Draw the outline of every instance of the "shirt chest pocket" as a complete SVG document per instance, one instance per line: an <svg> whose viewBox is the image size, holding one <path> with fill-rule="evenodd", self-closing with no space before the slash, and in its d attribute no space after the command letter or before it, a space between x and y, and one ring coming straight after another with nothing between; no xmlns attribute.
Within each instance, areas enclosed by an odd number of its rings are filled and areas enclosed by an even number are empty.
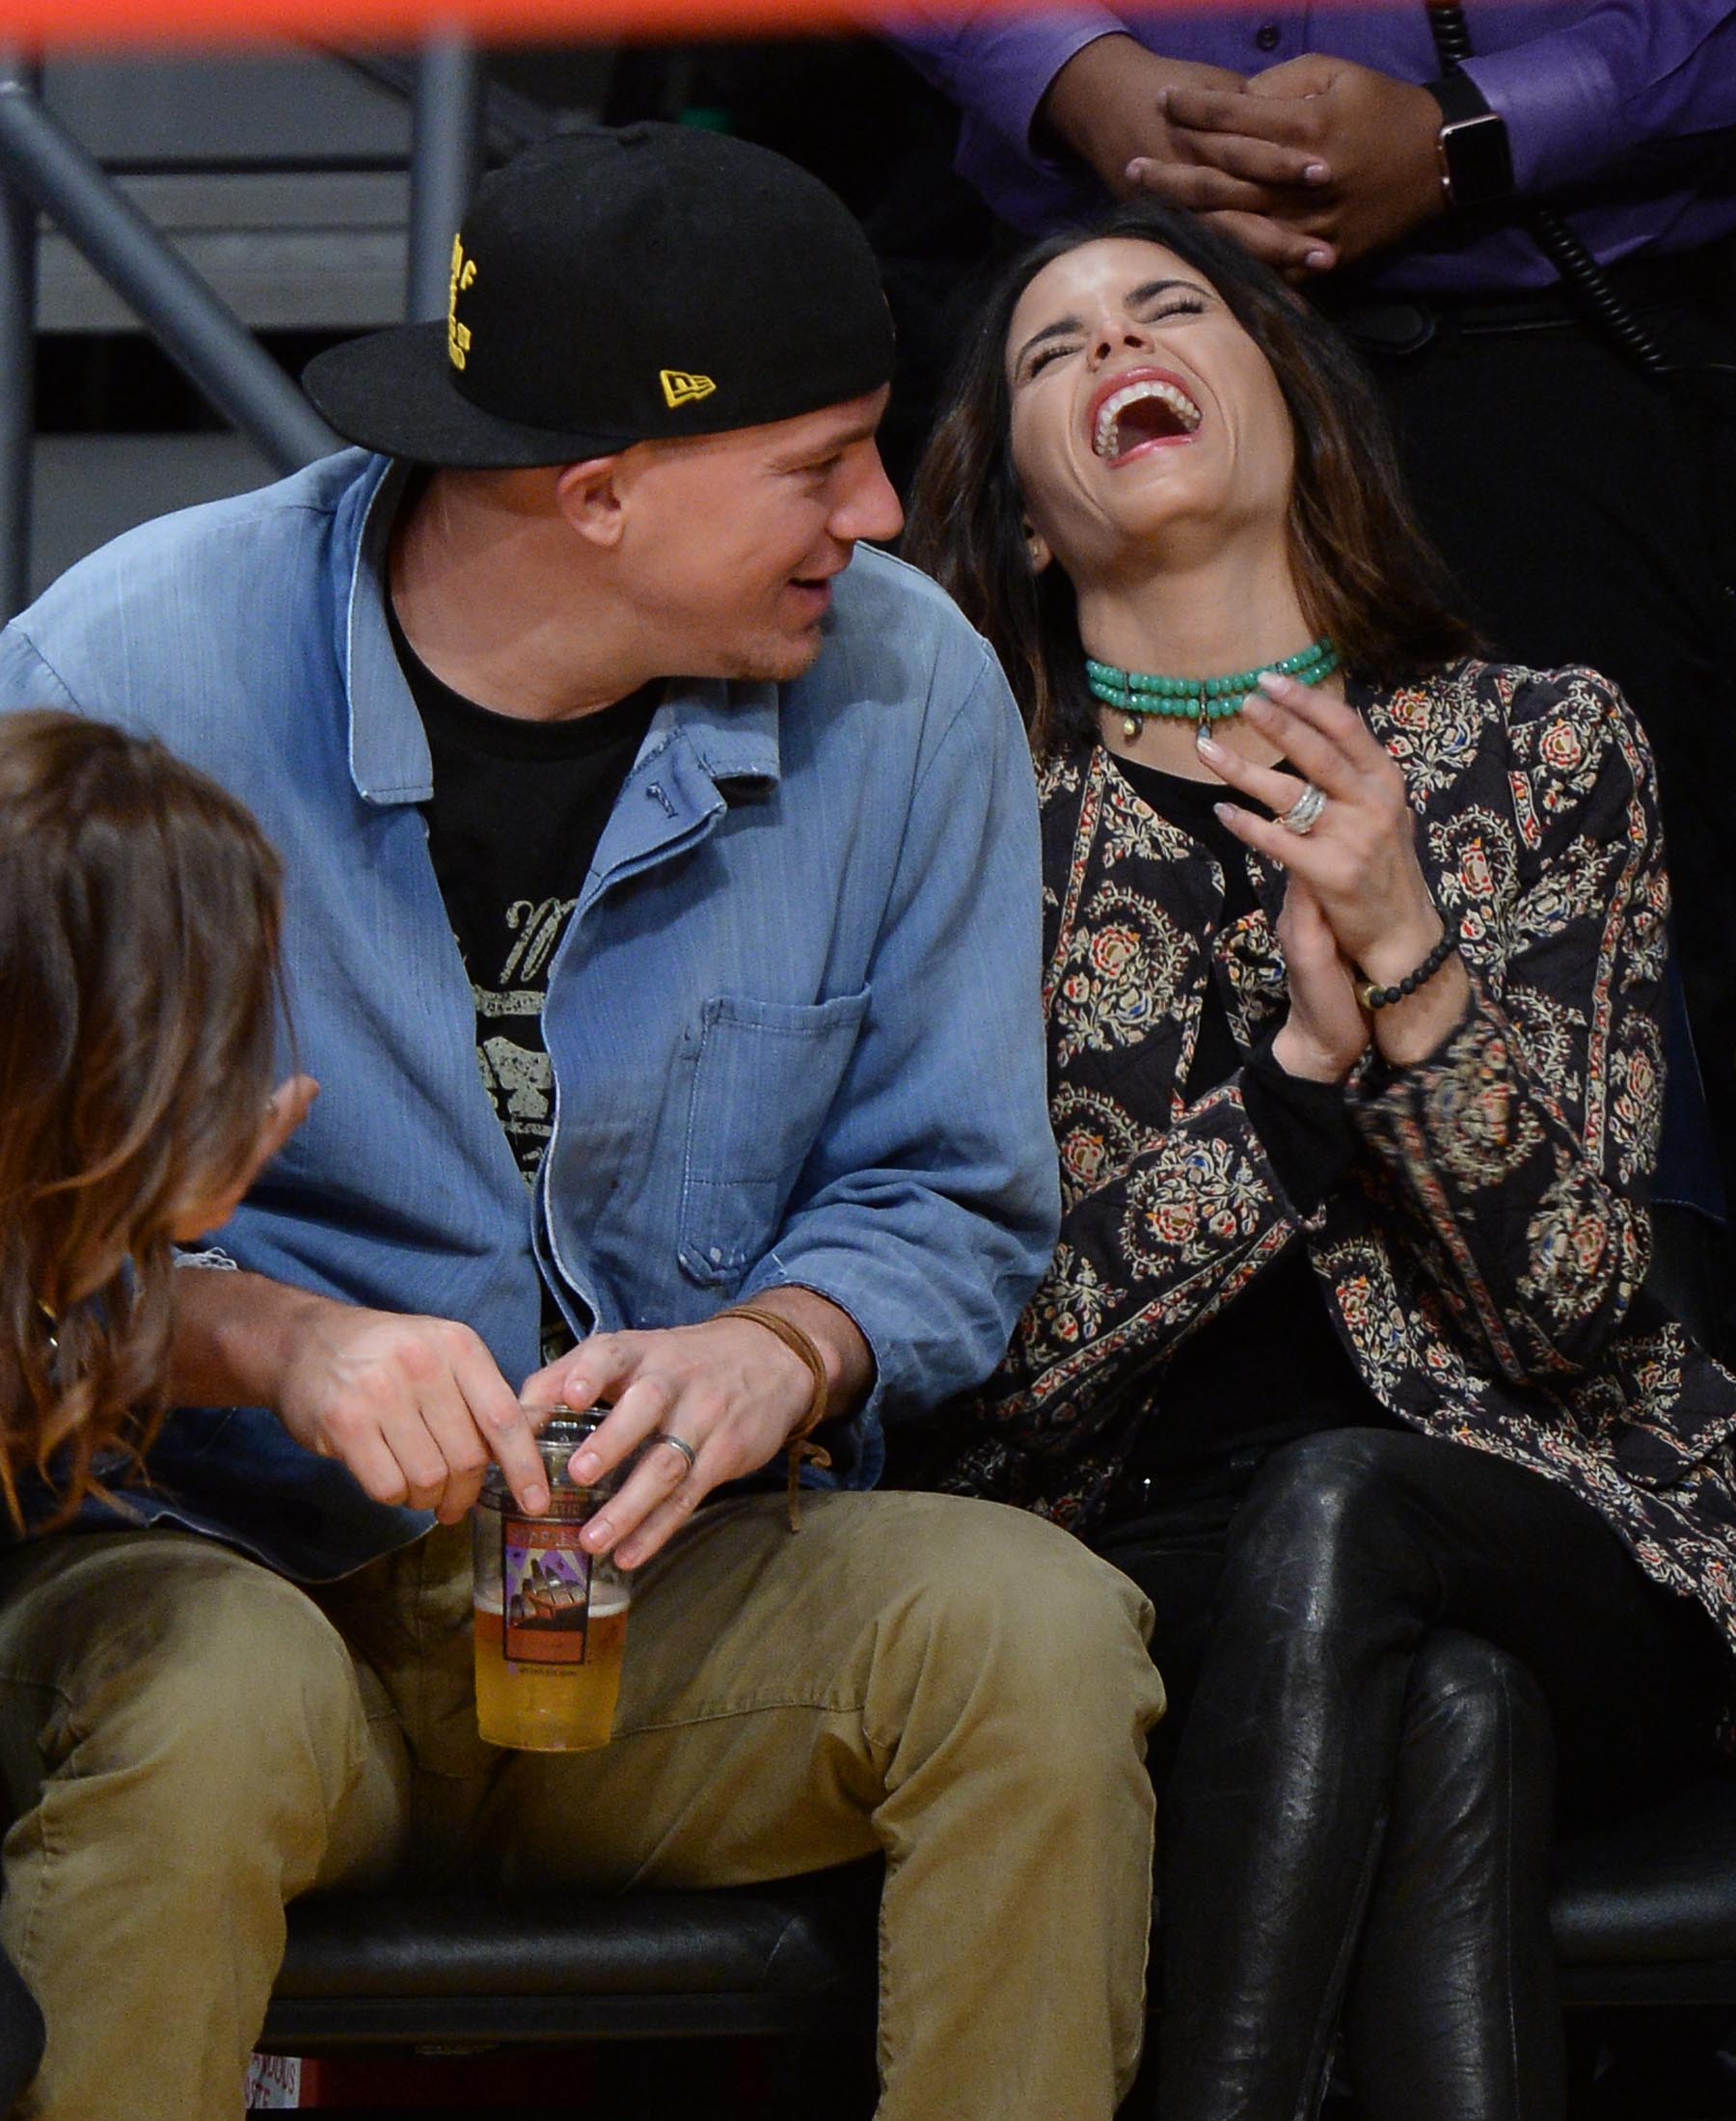
<svg viewBox="0 0 1736 2121"><path fill-rule="evenodd" d="M695 1035L685 1144L679 1258L684 1270L692 1280L709 1285L733 1285L772 1247L794 1188L844 1075L868 1007L869 990L816 1004L773 1003L738 996L719 996L704 1004Z"/></svg>

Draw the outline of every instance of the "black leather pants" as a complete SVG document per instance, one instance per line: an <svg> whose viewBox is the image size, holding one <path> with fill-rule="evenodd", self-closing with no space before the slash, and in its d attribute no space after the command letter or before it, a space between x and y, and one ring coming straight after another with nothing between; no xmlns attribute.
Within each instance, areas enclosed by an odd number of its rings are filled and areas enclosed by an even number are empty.
<svg viewBox="0 0 1736 2121"><path fill-rule="evenodd" d="M1467 1448L1396 1430L1343 1428L1274 1449L1217 1499L1196 1497L1103 1536L1101 1550L1141 1582L1158 1609L1153 1652L1172 1683L1176 1725L1153 1758L1162 1787L1159 1887L1163 1917L1160 2121L1303 2121L1317 2110L1338 2034L1366 2121L1558 2121L1564 2105L1560 2027L1547 1918L1547 1866L1553 1830L1617 1816L1707 1764L1725 1656L1699 1609L1652 1587L1592 1510L1543 1477Z"/></svg>

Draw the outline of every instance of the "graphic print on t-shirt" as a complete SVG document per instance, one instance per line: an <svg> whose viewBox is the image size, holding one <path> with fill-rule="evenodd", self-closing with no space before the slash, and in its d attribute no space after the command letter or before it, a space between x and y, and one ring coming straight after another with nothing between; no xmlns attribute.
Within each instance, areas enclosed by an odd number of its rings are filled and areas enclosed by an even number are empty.
<svg viewBox="0 0 1736 2121"><path fill-rule="evenodd" d="M554 1122L554 1068L543 1041L541 1015L546 997L548 969L578 899L551 897L540 900L515 899L504 908L504 954L482 961L500 965L492 982L477 976L482 968L473 959L469 966L478 1023L476 1057L483 1081L527 1183L533 1183ZM472 935L468 956L486 948L484 937Z"/></svg>
<svg viewBox="0 0 1736 2121"><path fill-rule="evenodd" d="M433 795L424 804L429 857L473 993L477 1072L527 1185L533 1189L556 1123L555 1078L542 1023L550 971L610 815L648 729L662 687L649 687L610 706L574 719L549 721L484 709L448 687L420 662L389 607L393 640L428 740ZM542 1351L546 1363L569 1347L573 1337L553 1292L544 1286Z"/></svg>

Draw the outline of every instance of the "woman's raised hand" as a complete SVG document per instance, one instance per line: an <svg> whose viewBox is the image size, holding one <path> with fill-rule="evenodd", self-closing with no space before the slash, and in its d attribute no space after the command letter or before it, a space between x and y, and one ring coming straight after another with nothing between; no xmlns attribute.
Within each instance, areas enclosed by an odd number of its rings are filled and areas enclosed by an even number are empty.
<svg viewBox="0 0 1736 2121"><path fill-rule="evenodd" d="M1368 1046L1369 1023L1356 999L1353 968L1344 958L1313 891L1299 877L1291 875L1276 931L1285 956L1290 1002L1289 1014L1273 1042L1273 1056L1288 1074L1322 1082L1343 1082Z"/></svg>
<svg viewBox="0 0 1736 2121"><path fill-rule="evenodd" d="M1310 824L1286 825L1301 794L1293 775L1254 765L1208 737L1201 742L1202 754L1227 784L1276 813L1270 820L1230 803L1217 806L1225 827L1303 883L1314 897L1343 957L1375 986L1395 986L1421 966L1443 937L1444 925L1418 859L1415 823L1401 771L1352 708L1292 679L1269 672L1242 709L1249 723L1271 742L1324 801ZM1451 957L1437 977L1403 1002L1379 1012L1378 1040L1386 1058L1401 1064L1421 1059L1440 1043L1463 1013L1467 991L1464 966Z"/></svg>

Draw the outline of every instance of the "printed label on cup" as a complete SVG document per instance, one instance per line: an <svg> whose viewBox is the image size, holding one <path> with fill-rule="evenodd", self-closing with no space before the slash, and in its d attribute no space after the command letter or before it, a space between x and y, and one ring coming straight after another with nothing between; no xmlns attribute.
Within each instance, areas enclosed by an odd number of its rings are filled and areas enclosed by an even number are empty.
<svg viewBox="0 0 1736 2121"><path fill-rule="evenodd" d="M590 1629L591 1558L579 1544L583 1521L564 1523L552 1516L533 1518L502 1515L502 1557L503 1655L513 1662L572 1666L587 1663Z"/></svg>

